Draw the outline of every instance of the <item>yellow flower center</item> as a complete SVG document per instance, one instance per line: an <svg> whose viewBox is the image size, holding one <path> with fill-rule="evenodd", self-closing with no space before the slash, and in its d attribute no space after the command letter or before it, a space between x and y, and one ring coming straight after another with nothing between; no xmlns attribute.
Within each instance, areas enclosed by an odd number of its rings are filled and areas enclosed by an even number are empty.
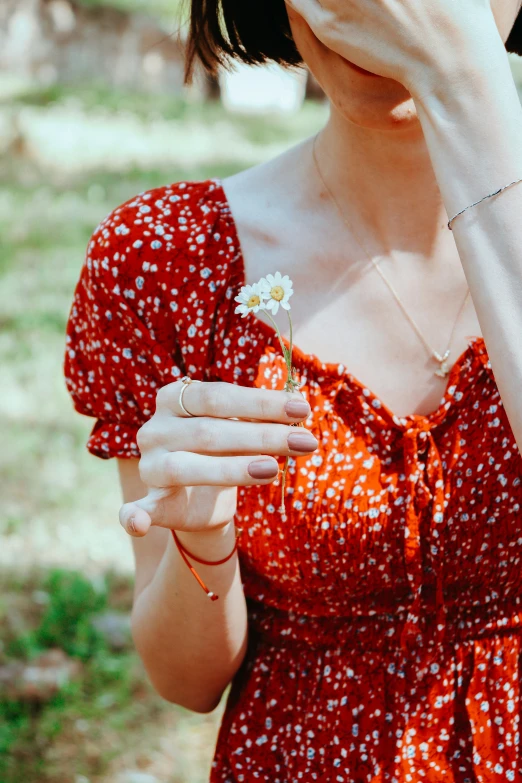
<svg viewBox="0 0 522 783"><path fill-rule="evenodd" d="M279 301L283 300L285 294L284 289L280 286L275 286L271 289L270 294L271 296L274 300Z"/></svg>
<svg viewBox="0 0 522 783"><path fill-rule="evenodd" d="M252 308L260 304L260 298L257 294L252 294L249 299L246 305L250 308Z"/></svg>

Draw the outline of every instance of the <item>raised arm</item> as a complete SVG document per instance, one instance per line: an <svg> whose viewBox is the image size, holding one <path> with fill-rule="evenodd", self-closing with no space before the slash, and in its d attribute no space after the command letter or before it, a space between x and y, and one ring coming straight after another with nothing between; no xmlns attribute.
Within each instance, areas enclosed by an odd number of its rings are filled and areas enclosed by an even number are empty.
<svg viewBox="0 0 522 783"><path fill-rule="evenodd" d="M522 263L522 144L522 112L505 45L521 7L521 0L505 0L502 8L491 0L442 0L389 2L385 0L285 0L290 9L304 17L317 37L332 50L369 71L398 81L406 87L414 100L441 195L449 218L466 209L452 224L454 238L487 347L498 388L518 447L522 450Z"/></svg>

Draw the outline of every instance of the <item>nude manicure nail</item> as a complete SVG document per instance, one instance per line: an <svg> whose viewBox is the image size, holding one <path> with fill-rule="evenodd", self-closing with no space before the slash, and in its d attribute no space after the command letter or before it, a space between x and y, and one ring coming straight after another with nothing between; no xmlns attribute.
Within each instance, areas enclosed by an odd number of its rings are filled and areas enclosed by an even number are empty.
<svg viewBox="0 0 522 783"><path fill-rule="evenodd" d="M310 412L310 407L308 403L304 400L289 400L285 406L285 411L289 417L298 418L302 418L307 416Z"/></svg>
<svg viewBox="0 0 522 783"><path fill-rule="evenodd" d="M248 466L248 472L251 477L261 479L275 477L279 471L279 467L275 460L265 459L251 461Z"/></svg>
<svg viewBox="0 0 522 783"><path fill-rule="evenodd" d="M318 446L318 442L312 434L308 432L303 432L301 433L297 432L289 435L288 440L288 445L291 450L302 452L307 452L315 450Z"/></svg>

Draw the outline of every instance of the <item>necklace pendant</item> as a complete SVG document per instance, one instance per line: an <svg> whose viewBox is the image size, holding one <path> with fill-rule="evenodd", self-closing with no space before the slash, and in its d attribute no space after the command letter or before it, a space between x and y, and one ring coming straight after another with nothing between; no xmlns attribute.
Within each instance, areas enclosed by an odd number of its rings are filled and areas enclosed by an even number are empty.
<svg viewBox="0 0 522 783"><path fill-rule="evenodd" d="M434 371L434 374L439 377L447 377L450 371L450 367L448 363L448 359L450 354L449 348L442 357L438 352L434 352L433 357L440 365L438 369Z"/></svg>
<svg viewBox="0 0 522 783"><path fill-rule="evenodd" d="M435 375L443 378L447 377L450 371L450 369L446 361L442 362L440 367L434 372Z"/></svg>

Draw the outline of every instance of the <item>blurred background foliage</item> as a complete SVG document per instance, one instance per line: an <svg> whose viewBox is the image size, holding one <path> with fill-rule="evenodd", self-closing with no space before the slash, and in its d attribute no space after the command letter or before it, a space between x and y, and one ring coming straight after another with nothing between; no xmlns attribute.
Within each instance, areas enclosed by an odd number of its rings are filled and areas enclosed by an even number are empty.
<svg viewBox="0 0 522 783"><path fill-rule="evenodd" d="M117 522L121 499L115 461L100 461L84 449L93 421L74 412L63 379L64 330L90 233L111 209L142 190L180 180L224 176L275 154L314 131L327 117L322 100L305 100L294 112L233 113L224 108L219 85L200 76L191 90L181 88L182 53L176 42L180 5L170 0L61 1L3 0L0 11L0 429L4 438L0 458L1 509L0 516L0 783L204 783L207 779L222 706L212 716L196 715L161 701L149 685L129 637L133 565L131 544Z"/></svg>
<svg viewBox="0 0 522 783"><path fill-rule="evenodd" d="M269 158L320 128L328 110L314 80L299 81L292 111L262 110L261 87L257 112L232 112L226 103L227 83L200 75L191 89L182 88L182 42L177 35L183 5L173 0L2 0L0 7L0 394L0 487L0 783L205 783L222 706L211 716L199 716L160 701L148 684L129 635L133 564L131 544L117 522L121 499L115 462L93 458L84 448L93 421L74 412L62 375L65 326L90 233L111 209L142 190L179 180L224 176ZM514 76L522 83L521 59L512 57Z"/></svg>
<svg viewBox="0 0 522 783"><path fill-rule="evenodd" d="M93 8L107 6L121 9L132 12L140 12L150 14L164 20L170 20L179 21L183 13L186 19L187 11L187 0L79 0L80 5Z"/></svg>

